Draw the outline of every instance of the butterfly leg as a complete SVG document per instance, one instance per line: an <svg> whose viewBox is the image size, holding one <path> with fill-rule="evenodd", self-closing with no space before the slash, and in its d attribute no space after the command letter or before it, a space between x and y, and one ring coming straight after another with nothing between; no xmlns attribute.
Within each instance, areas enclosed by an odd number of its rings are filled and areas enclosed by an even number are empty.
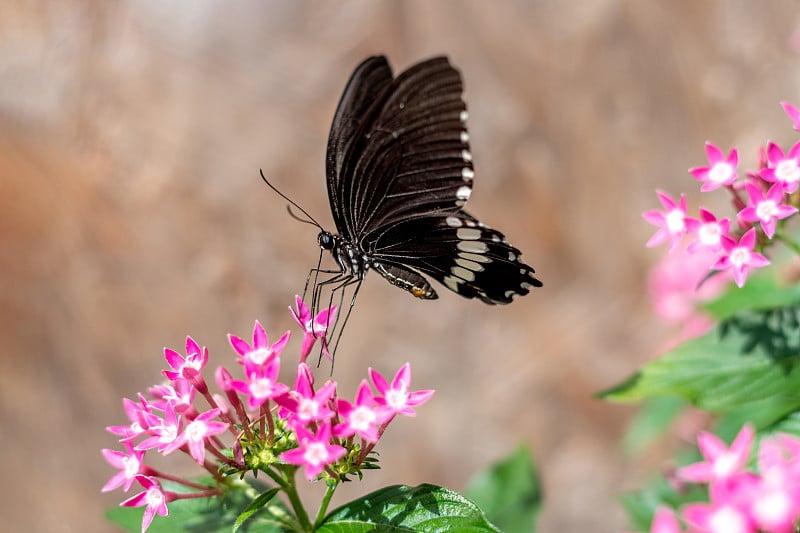
<svg viewBox="0 0 800 533"><path fill-rule="evenodd" d="M341 290L342 292L340 298L340 310L344 297L346 287L352 284L356 284L349 307L341 326L338 330L338 333L333 348L332 356L331 372L333 369L333 362L336 360L334 356L336 352L343 332L353 309L363 278L352 278L339 285L333 290ZM334 324L333 331L336 330L341 315L338 312Z"/></svg>

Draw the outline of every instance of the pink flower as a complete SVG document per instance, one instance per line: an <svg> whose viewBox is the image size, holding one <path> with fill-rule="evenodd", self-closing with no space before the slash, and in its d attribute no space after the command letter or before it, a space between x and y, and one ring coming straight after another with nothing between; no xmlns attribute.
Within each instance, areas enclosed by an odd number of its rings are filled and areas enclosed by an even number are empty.
<svg viewBox="0 0 800 533"><path fill-rule="evenodd" d="M763 230L767 237L771 239L775 233L777 220L784 219L794 214L799 210L795 207L782 204L784 197L784 190L780 184L773 185L768 191L765 196L761 189L754 184L748 183L746 189L749 196L749 204L738 215L740 219L749 222L760 222Z"/></svg>
<svg viewBox="0 0 800 533"><path fill-rule="evenodd" d="M800 182L800 142L794 144L786 155L780 147L773 142L769 142L767 149L768 167L761 170L760 175L763 180L770 182L780 184L784 192L788 193L792 193L796 191Z"/></svg>
<svg viewBox="0 0 800 533"><path fill-rule="evenodd" d="M681 533L681 529L677 518L672 510L665 507L662 507L656 510L651 526L650 533Z"/></svg>
<svg viewBox="0 0 800 533"><path fill-rule="evenodd" d="M735 283L741 288L744 284L751 268L760 268L770 264L769 260L761 254L753 251L756 240L755 228L752 228L743 235L738 243L730 237L723 237L723 246L724 252L722 256L712 265L712 269L719 270L731 269Z"/></svg>
<svg viewBox="0 0 800 533"><path fill-rule="evenodd" d="M130 444L125 444L126 452L105 449L101 450L102 453L107 462L114 467L121 469L101 488L102 492L106 492L121 486L126 493L129 490L135 480L137 475L141 473L142 469L142 462L145 452L131 449Z"/></svg>
<svg viewBox="0 0 800 533"><path fill-rule="evenodd" d="M164 418L160 419L158 424L153 425L148 428L148 432L151 436L145 439L135 446L134 449L139 450L146 450L156 448L160 452L165 454L173 451L170 446L179 436L181 432L181 418L176 413L173 405L168 403L165 407Z"/></svg>
<svg viewBox="0 0 800 533"><path fill-rule="evenodd" d="M239 355L243 357L242 362L246 364L248 361L258 365L264 364L272 355L280 355L290 337L290 332L288 331L276 342L270 346L266 331L256 319L253 334L253 341L252 346L237 336L230 334L228 336L230 344Z"/></svg>
<svg viewBox="0 0 800 533"><path fill-rule="evenodd" d="M747 424L742 427L729 448L718 436L708 432L701 432L698 437L698 447L706 460L681 468L677 472L677 476L685 481L697 483L705 483L713 481L726 481L744 472L754 438L754 429L751 425Z"/></svg>
<svg viewBox="0 0 800 533"><path fill-rule="evenodd" d="M700 218L698 219L687 217L685 220L687 230L697 236L696 240L692 241L687 248L687 252L691 253L695 253L703 249L715 252L721 248L721 238L728 234L730 225L729 219L717 220L716 216L710 211L704 208L700 208Z"/></svg>
<svg viewBox="0 0 800 533"><path fill-rule="evenodd" d="M411 373L409 363L405 363L398 371L394 377L390 387L382 375L377 371L371 368L369 370L370 377L378 393L381 397L376 398L376 402L380 405L385 405L391 408L395 413L407 416L415 416L414 406L421 405L428 401L434 394L435 390L424 390L409 392L411 380Z"/></svg>
<svg viewBox="0 0 800 533"><path fill-rule="evenodd" d="M736 169L738 165L738 153L735 148L731 150L727 158L721 150L710 142L706 142L706 150L709 166L703 167L695 167L688 170L694 178L703 182L701 189L702 192L710 191L720 187L732 185L737 179Z"/></svg>
<svg viewBox="0 0 800 533"><path fill-rule="evenodd" d="M312 319L310 311L299 296L295 296L295 306L297 310L289 308L291 315L304 331L304 336L300 359L302 363L311 351L317 339L321 338L323 353L327 359L332 359L328 351L327 342L325 337L329 326L334 323L336 317L337 307L333 306L327 309L322 310Z"/></svg>
<svg viewBox="0 0 800 533"><path fill-rule="evenodd" d="M184 377L183 372L185 368L191 368L200 373L208 360L208 352L205 347L201 349L199 345L188 335L185 345L186 356L185 358L177 352L168 348L164 347L164 356L170 366L173 370L167 370L163 371L163 375L173 381Z"/></svg>
<svg viewBox="0 0 800 533"><path fill-rule="evenodd" d="M160 423L160 418L156 415L152 413L150 404L144 397L140 395L140 403L137 403L127 398L123 398L123 405L127 416L131 424L123 426L109 426L105 429L111 433L122 437L121 442L130 442L145 434L148 428L152 426Z"/></svg>
<svg viewBox="0 0 800 533"><path fill-rule="evenodd" d="M648 222L660 228L649 240L646 245L648 247L654 247L668 240L671 240L670 251L674 250L686 232L686 200L685 195L681 194L679 204L673 200L665 193L661 191L656 191L664 211L653 210L644 212L642 216Z"/></svg>
<svg viewBox="0 0 800 533"><path fill-rule="evenodd" d="M702 532L713 533L755 533L756 529L747 513L738 507L726 502L720 503L695 503L685 505L682 509L682 515L688 523Z"/></svg>
<svg viewBox="0 0 800 533"><path fill-rule="evenodd" d="M294 419L304 425L314 422L325 420L333 417L335 412L328 406L336 390L336 383L329 379L316 394L313 389L313 380L310 368L304 363L299 363L298 371L294 389L283 395L276 398L276 403L280 404L283 408L280 414L283 418L289 418Z"/></svg>
<svg viewBox="0 0 800 533"><path fill-rule="evenodd" d="M345 420L334 428L334 434L338 437L347 437L358 434L364 439L372 443L377 442L380 436L378 428L394 416L393 409L376 405L372 392L366 380L362 380L357 393L355 404L351 404L343 399L338 399L337 404L338 413Z"/></svg>
<svg viewBox="0 0 800 533"><path fill-rule="evenodd" d="M786 113L789 117L794 123L793 126L795 130L800 131L800 112L797 108L785 101L781 101L780 103Z"/></svg>
<svg viewBox="0 0 800 533"><path fill-rule="evenodd" d="M758 461L759 471L761 475L757 482L750 499L750 512L759 529L773 533L791 533L795 532L794 525L800 515L800 480L797 459L791 451L787 454L779 439L762 439Z"/></svg>
<svg viewBox="0 0 800 533"><path fill-rule="evenodd" d="M220 411L217 407L199 415L193 420L187 424L183 432L164 451L164 455L179 448L185 444L188 444L191 456L198 464L203 465L205 457L205 442L207 438L222 433L228 428L228 424L218 421L212 420L218 416Z"/></svg>
<svg viewBox="0 0 800 533"><path fill-rule="evenodd" d="M346 454L346 449L342 446L331 444L331 426L329 421L321 423L315 435L301 426L295 428L297 434L298 448L292 449L282 453L279 458L288 463L298 465L304 465L306 478L312 480L323 471L325 467L336 462Z"/></svg>
<svg viewBox="0 0 800 533"><path fill-rule="evenodd" d="M139 475L137 478L138 483L146 490L122 502L120 505L128 507L146 506L143 517L142 528L143 533L147 530L155 515L164 516L168 515L167 503L174 500L174 493L164 492L158 481L152 477Z"/></svg>
<svg viewBox="0 0 800 533"><path fill-rule="evenodd" d="M235 380L230 382L231 388L248 397L248 405L250 409L256 409L268 400L284 394L289 390L287 386L277 381L280 368L280 359L276 356L270 356L264 364L256 364L251 362L245 363L245 372L249 381L243 381Z"/></svg>

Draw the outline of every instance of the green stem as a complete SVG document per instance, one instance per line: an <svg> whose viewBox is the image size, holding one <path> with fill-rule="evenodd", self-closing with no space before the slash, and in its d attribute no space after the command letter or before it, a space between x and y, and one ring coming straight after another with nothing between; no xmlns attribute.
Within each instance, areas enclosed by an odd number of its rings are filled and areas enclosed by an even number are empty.
<svg viewBox="0 0 800 533"><path fill-rule="evenodd" d="M777 240L779 240L792 250L796 255L800 256L800 244L789 238L782 232L777 232L774 237Z"/></svg>
<svg viewBox="0 0 800 533"><path fill-rule="evenodd" d="M299 497L294 480L294 474L291 479L282 487L287 496L294 511L295 515L303 530L303 531L310 532L314 531L314 529Z"/></svg>
<svg viewBox="0 0 800 533"><path fill-rule="evenodd" d="M327 509L331 499L338 485L338 481L331 480L327 485L326 492L324 496L314 524L315 529L319 527L324 519L327 512Z"/></svg>

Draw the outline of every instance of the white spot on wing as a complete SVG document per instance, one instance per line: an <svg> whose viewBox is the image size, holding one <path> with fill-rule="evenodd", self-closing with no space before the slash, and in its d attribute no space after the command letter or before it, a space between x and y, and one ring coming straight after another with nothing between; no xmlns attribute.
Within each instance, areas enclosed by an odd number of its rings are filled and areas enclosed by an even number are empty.
<svg viewBox="0 0 800 533"><path fill-rule="evenodd" d="M459 241L457 244L457 249L466 252L475 253L479 254L484 253L489 249L486 243L479 241Z"/></svg>
<svg viewBox="0 0 800 533"><path fill-rule="evenodd" d="M454 277L450 276L445 276L443 279L443 283L450 289L456 292L458 291L458 287L460 280Z"/></svg>
<svg viewBox="0 0 800 533"><path fill-rule="evenodd" d="M473 180L474 174L473 170L467 167L464 167L461 173L462 177L465 181L470 182Z"/></svg>
<svg viewBox="0 0 800 533"><path fill-rule="evenodd" d="M460 266L453 266L451 270L452 275L467 281L474 281L475 277L475 273Z"/></svg>
<svg viewBox="0 0 800 533"><path fill-rule="evenodd" d="M469 199L471 192L471 188L467 186L461 186L456 192L456 196L458 200L461 200L465 202Z"/></svg>
<svg viewBox="0 0 800 533"><path fill-rule="evenodd" d="M460 134L460 139L462 143L467 143L469 140L469 136L467 132L466 131L462 131Z"/></svg>
<svg viewBox="0 0 800 533"><path fill-rule="evenodd" d="M479 272L484 270L484 268L481 264L477 262L464 259L461 257L457 257L455 260L456 264L460 265L460 266L475 272Z"/></svg>
<svg viewBox="0 0 800 533"><path fill-rule="evenodd" d="M472 161L472 157L470 152L467 150L462 150L462 158L465 162L469 162Z"/></svg>
<svg viewBox="0 0 800 533"><path fill-rule="evenodd" d="M468 117L468 113L465 109L465 111L461 111L459 118L462 123L467 121Z"/></svg>
<svg viewBox="0 0 800 533"><path fill-rule="evenodd" d="M451 216L446 218L446 222L448 226L456 228L458 228L462 226L462 224L461 220L456 217Z"/></svg>
<svg viewBox="0 0 800 533"><path fill-rule="evenodd" d="M457 256L465 260L473 261L481 263L487 263L492 262L490 258L480 254L464 252L458 252Z"/></svg>
<svg viewBox="0 0 800 533"><path fill-rule="evenodd" d="M456 233L458 238L464 240L478 240L481 236L481 230L477 229L469 228L459 228Z"/></svg>

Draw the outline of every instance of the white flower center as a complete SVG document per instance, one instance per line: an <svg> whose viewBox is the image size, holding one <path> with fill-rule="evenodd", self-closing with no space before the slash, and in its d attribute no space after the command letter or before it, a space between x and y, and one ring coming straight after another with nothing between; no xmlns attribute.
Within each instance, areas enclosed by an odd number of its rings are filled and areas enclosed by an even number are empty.
<svg viewBox="0 0 800 533"><path fill-rule="evenodd" d="M160 489L156 487L154 487L147 490L145 499L147 503L147 507L154 508L160 507L163 503L164 499L164 496Z"/></svg>
<svg viewBox="0 0 800 533"><path fill-rule="evenodd" d="M252 382L250 389L253 396L260 399L269 397L273 391L274 385L270 379L266 378L261 378Z"/></svg>
<svg viewBox="0 0 800 533"><path fill-rule="evenodd" d="M708 175L709 181L716 183L724 183L729 180L732 176L733 172L733 167L729 163L725 162L719 162L714 165L709 171Z"/></svg>
<svg viewBox="0 0 800 533"><path fill-rule="evenodd" d="M328 453L325 444L318 442L307 444L304 456L308 464L316 466L317 465L323 464L327 461Z"/></svg>
<svg viewBox="0 0 800 533"><path fill-rule="evenodd" d="M376 418L374 411L364 407L357 407L351 414L349 418L350 426L359 431L365 431L373 424Z"/></svg>
<svg viewBox="0 0 800 533"><path fill-rule="evenodd" d="M774 490L760 496L756 501L753 507L756 515L763 520L768 519L772 521L779 521L784 518L792 512L792 503L785 492Z"/></svg>
<svg viewBox="0 0 800 533"><path fill-rule="evenodd" d="M140 463L138 459L134 456L126 456L123 460L125 474L127 478L133 478L139 471L140 467Z"/></svg>
<svg viewBox="0 0 800 533"><path fill-rule="evenodd" d="M298 409L298 413L299 417L303 420L312 420L316 418L319 412L319 403L316 401L303 398L299 402Z"/></svg>
<svg viewBox="0 0 800 533"><path fill-rule="evenodd" d="M778 212L778 208L776 202L769 200L765 200L757 205L756 209L756 213L760 220L764 221L768 221L777 216Z"/></svg>
<svg viewBox="0 0 800 533"><path fill-rule="evenodd" d="M685 216L682 210L678 209L675 209L668 213L666 217L666 221L667 227L670 233L674 234L679 233L683 231L685 226Z"/></svg>
<svg viewBox="0 0 800 533"><path fill-rule="evenodd" d="M248 353L248 356L253 363L261 364L269 357L270 353L269 349L263 348L259 348Z"/></svg>
<svg viewBox="0 0 800 533"><path fill-rule="evenodd" d="M205 425L203 422L193 421L186 427L185 432L187 439L192 442L197 442L202 441L205 437Z"/></svg>
<svg viewBox="0 0 800 533"><path fill-rule="evenodd" d="M788 159L780 162L775 169L775 174L779 180L784 183L794 183L800 181L800 167L798 167L797 161L793 159Z"/></svg>
<svg viewBox="0 0 800 533"><path fill-rule="evenodd" d="M722 229L719 223L711 222L700 226L698 230L698 238L703 245L711 247L719 244L722 233Z"/></svg>
<svg viewBox="0 0 800 533"><path fill-rule="evenodd" d="M744 533L751 530L741 513L730 506L725 506L714 512L709 519L709 526L708 530L714 532L739 533Z"/></svg>
<svg viewBox="0 0 800 533"><path fill-rule="evenodd" d="M732 250L729 256L729 259L734 266L739 267L744 265L749 264L750 258L750 250L744 247L737 247Z"/></svg>
<svg viewBox="0 0 800 533"><path fill-rule="evenodd" d="M389 406L396 410L402 409L406 407L408 400L407 386L403 383L399 389L392 389L388 391L385 396L385 400Z"/></svg>

